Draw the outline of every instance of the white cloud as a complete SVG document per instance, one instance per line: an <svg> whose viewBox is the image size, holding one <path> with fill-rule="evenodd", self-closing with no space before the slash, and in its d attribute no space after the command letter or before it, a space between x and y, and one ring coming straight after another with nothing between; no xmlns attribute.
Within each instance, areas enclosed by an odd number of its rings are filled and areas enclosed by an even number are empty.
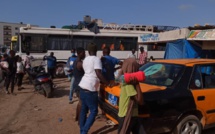
<svg viewBox="0 0 215 134"><path fill-rule="evenodd" d="M194 7L193 5L180 5L178 8L181 10L188 10Z"/></svg>

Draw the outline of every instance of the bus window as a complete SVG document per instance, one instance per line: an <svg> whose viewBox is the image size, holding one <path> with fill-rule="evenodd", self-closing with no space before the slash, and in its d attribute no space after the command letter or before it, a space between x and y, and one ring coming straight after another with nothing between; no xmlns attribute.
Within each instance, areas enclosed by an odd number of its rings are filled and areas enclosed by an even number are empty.
<svg viewBox="0 0 215 134"><path fill-rule="evenodd" d="M122 44L120 44L120 50L123 51L124 49L124 45Z"/></svg>
<svg viewBox="0 0 215 134"><path fill-rule="evenodd" d="M99 37L95 37L93 41L98 47L98 50L101 50L105 47L110 47L111 45L111 43L112 45L114 41L114 37L103 37L97 36Z"/></svg>
<svg viewBox="0 0 215 134"><path fill-rule="evenodd" d="M73 48L82 47L83 47L83 43L82 39L73 39Z"/></svg>
<svg viewBox="0 0 215 134"><path fill-rule="evenodd" d="M89 36L73 36L72 42L73 40L72 47L73 48L82 47L87 50L87 45L92 42L94 42L93 38Z"/></svg>
<svg viewBox="0 0 215 134"><path fill-rule="evenodd" d="M158 44L148 45L148 51L165 51L166 45L165 43L160 43Z"/></svg>
<svg viewBox="0 0 215 134"><path fill-rule="evenodd" d="M48 40L48 49L51 50L71 50L71 48L72 40L67 38L62 38L50 37Z"/></svg>
<svg viewBox="0 0 215 134"><path fill-rule="evenodd" d="M102 44L101 50L103 50L106 46L105 42L104 44Z"/></svg>
<svg viewBox="0 0 215 134"><path fill-rule="evenodd" d="M26 51L33 52L41 52L39 53L47 52L47 37L43 35L35 35L31 34L33 35L24 36L24 35L20 37L22 38L21 43L22 43L21 46L22 47L21 50L23 52L28 52Z"/></svg>
<svg viewBox="0 0 215 134"><path fill-rule="evenodd" d="M89 43L93 42L93 39L90 37L85 37L83 40L83 49L84 47L87 51L87 47Z"/></svg>
<svg viewBox="0 0 215 134"><path fill-rule="evenodd" d="M115 48L113 42L110 46L110 50L114 50Z"/></svg>
<svg viewBox="0 0 215 134"><path fill-rule="evenodd" d="M117 47L118 45L117 50L124 51L122 50L129 51L133 49L135 49L136 51L137 45L137 38L133 37L117 37L116 39Z"/></svg>

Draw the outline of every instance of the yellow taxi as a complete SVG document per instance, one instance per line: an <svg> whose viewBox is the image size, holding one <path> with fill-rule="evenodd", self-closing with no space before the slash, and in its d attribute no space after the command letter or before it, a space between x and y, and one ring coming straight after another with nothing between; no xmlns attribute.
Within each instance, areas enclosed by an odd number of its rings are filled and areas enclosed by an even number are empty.
<svg viewBox="0 0 215 134"><path fill-rule="evenodd" d="M139 107L139 117L141 120L147 133L150 134L166 133L181 134L185 133L188 134L201 134L201 130L215 126L215 60L211 59L176 59L172 60L158 60L145 64L139 70L144 72L146 77L145 81L139 83L140 85L144 100L144 105ZM106 87L101 86L100 90L100 94L99 101L100 107L105 113L107 117L117 124L118 112L118 108L120 92L120 85L112 88Z"/></svg>

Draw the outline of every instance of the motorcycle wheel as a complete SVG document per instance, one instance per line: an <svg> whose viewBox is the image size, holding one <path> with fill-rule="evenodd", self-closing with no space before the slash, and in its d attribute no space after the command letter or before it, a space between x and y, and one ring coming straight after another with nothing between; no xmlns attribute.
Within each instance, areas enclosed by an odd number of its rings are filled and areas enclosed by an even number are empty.
<svg viewBox="0 0 215 134"><path fill-rule="evenodd" d="M45 83L41 85L45 93L45 97L47 98L51 98L52 96L51 92L52 93L51 89L52 90L51 84L47 83Z"/></svg>
<svg viewBox="0 0 215 134"><path fill-rule="evenodd" d="M63 63L58 63L56 68L55 75L56 77L61 78L65 78L66 76L64 71L64 67L67 65Z"/></svg>
<svg viewBox="0 0 215 134"><path fill-rule="evenodd" d="M45 92L42 88L41 85L36 85L35 87L35 91L36 91L40 94L45 96L46 93Z"/></svg>

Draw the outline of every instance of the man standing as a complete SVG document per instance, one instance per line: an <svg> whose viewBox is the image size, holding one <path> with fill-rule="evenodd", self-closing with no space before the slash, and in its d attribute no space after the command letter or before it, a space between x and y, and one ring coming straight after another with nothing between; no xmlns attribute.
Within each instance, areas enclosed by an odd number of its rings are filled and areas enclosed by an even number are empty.
<svg viewBox="0 0 215 134"><path fill-rule="evenodd" d="M69 72L69 71L73 70L72 69L71 70L72 66L70 66L70 61L72 61L72 64L74 62L77 57L75 54L76 52L77 51L73 48L71 51L71 55L68 59L66 65L66 67L64 69L65 75L68 76L69 81L71 81L71 72Z"/></svg>
<svg viewBox="0 0 215 134"><path fill-rule="evenodd" d="M17 81L18 91L19 91L24 88L22 88L22 83L24 75L24 66L22 62L22 58L18 55L16 56L17 60L17 66L16 77Z"/></svg>
<svg viewBox="0 0 215 134"><path fill-rule="evenodd" d="M79 84L81 80L84 75L83 65L83 61L85 57L85 52L84 48L80 47L78 47L77 50L77 55L78 55L76 60L74 61L73 66L73 70L74 80L75 78L73 86L75 93L76 91L77 96L79 99L76 109L76 113L75 120L79 122L77 123L80 124L79 120L80 118L81 101L80 98L80 87L77 85Z"/></svg>
<svg viewBox="0 0 215 134"><path fill-rule="evenodd" d="M141 47L139 48L141 53L140 52L139 59L139 65L141 66L145 64L147 60L147 52L144 51L144 47Z"/></svg>
<svg viewBox="0 0 215 134"><path fill-rule="evenodd" d="M136 59L135 50L136 49L132 49L130 54L128 54L128 58L132 58Z"/></svg>
<svg viewBox="0 0 215 134"><path fill-rule="evenodd" d="M56 60L57 62L56 56L55 58L53 51L52 53L51 51L50 56L46 56L45 55L44 60L47 60L48 73L50 74L52 79L54 78L56 66Z"/></svg>
<svg viewBox="0 0 215 134"><path fill-rule="evenodd" d="M69 72L68 76L71 81L70 87L69 102L71 105L73 103L72 98L73 100L73 94L74 90L73 92L74 86L73 87L74 80L73 69L73 65L74 61L78 58L77 57L75 54L76 50L73 48L71 51L71 55L72 53L71 57L68 58L67 62L67 66L69 69L68 73Z"/></svg>
<svg viewBox="0 0 215 134"><path fill-rule="evenodd" d="M109 47L105 47L103 50L103 54L102 61L103 66L102 71L104 77L105 75L105 77L108 81L115 80L115 78L114 73L116 69L119 69L114 67L117 65L122 65L123 62L118 59L114 57L110 56L110 49Z"/></svg>
<svg viewBox="0 0 215 134"><path fill-rule="evenodd" d="M24 59L24 65L26 70L29 70L31 67L31 61L35 58L32 56L30 56L30 52L26 52L26 57Z"/></svg>
<svg viewBox="0 0 215 134"><path fill-rule="evenodd" d="M7 73L5 86L6 94L10 94L9 93L8 89L11 84L11 94L16 95L12 92L14 91L14 86L15 82L14 84L16 74L17 66L17 60L15 56L15 51L11 50L10 50L9 54L10 53L9 59L8 57L7 61L9 66L8 69L9 71Z"/></svg>
<svg viewBox="0 0 215 134"><path fill-rule="evenodd" d="M32 82L33 80L33 79L30 74L31 68L31 61L35 59L34 58L33 56L30 56L30 52L26 52L26 57L24 59L24 66L25 70L27 73L29 78L29 82L32 83L34 82Z"/></svg>
<svg viewBox="0 0 215 134"><path fill-rule="evenodd" d="M103 77L102 72L102 66L100 58L99 59L96 55L97 51L97 47L96 44L92 43L91 42L88 46L88 48L89 56L86 57L83 62L83 68L85 73L80 82L79 85L81 87L80 92L81 105L80 122L80 134L87 134L90 128L93 124L95 120L95 118L98 112L98 89L100 84L100 80L105 84L111 86L111 84ZM87 116L88 110L90 110L90 113L88 117Z"/></svg>

